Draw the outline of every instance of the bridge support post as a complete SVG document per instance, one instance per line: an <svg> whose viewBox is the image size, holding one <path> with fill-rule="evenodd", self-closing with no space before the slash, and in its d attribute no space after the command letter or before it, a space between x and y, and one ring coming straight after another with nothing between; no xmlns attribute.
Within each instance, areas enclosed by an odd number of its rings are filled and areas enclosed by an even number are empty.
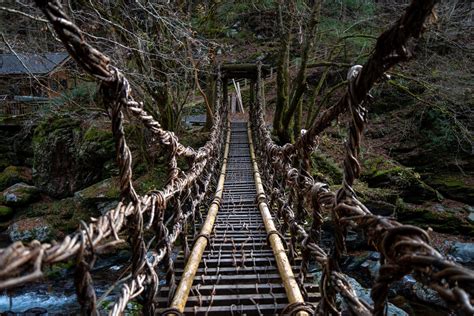
<svg viewBox="0 0 474 316"><path fill-rule="evenodd" d="M219 179L216 190L215 196L208 211L208 214L200 232L200 233L196 239L191 253L186 264L182 277L176 290L172 301L170 307L171 310L178 310L182 313L184 310L195 275L201 261L204 251L207 246L209 237L212 231L217 214L221 203L224 186L229 148L231 132L229 121L224 152L223 162ZM173 315L173 312L172 312L167 315Z"/></svg>
<svg viewBox="0 0 474 316"><path fill-rule="evenodd" d="M222 90L223 96L223 100L222 100L224 108L225 108L229 109L229 105L228 88L228 82L227 78L223 78L222 80L222 84L223 92Z"/></svg>
<svg viewBox="0 0 474 316"><path fill-rule="evenodd" d="M252 104L256 101L255 98L255 82L253 79L250 83L249 89L250 93L250 104Z"/></svg>
<svg viewBox="0 0 474 316"><path fill-rule="evenodd" d="M248 125L248 136L250 148L250 154L254 172L254 177L256 185L258 207L260 211L271 247L274 255L282 282L285 288L285 291L288 298L289 304L304 304L305 302L303 296L294 276L291 265L287 256L283 243L274 223L268 206L266 202L266 196L259 171L254 149L250 125ZM295 314L299 316L309 316L307 312L301 311Z"/></svg>

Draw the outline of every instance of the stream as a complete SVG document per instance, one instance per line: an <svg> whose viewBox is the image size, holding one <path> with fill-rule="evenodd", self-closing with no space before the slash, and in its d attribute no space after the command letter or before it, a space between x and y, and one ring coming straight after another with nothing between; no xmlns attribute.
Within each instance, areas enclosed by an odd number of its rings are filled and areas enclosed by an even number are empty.
<svg viewBox="0 0 474 316"><path fill-rule="evenodd" d="M42 315L63 313L72 314L80 314L80 307L76 298L74 282L74 268L68 267L56 267L46 272L46 277L36 282L32 282L27 285L6 291L0 294L0 311L1 315L15 315L18 313L25 313L25 315ZM95 266L92 272L94 285L97 297L99 309L102 309L113 301L120 289L119 284L106 296L102 302L99 301L102 296L111 286L127 267L128 256L118 254L111 257L100 259L96 262Z"/></svg>

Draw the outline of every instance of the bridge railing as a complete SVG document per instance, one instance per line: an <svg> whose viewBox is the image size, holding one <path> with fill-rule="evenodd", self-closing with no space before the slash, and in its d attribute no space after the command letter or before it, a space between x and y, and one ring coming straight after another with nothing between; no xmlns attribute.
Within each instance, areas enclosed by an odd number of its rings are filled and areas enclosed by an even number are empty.
<svg viewBox="0 0 474 316"><path fill-rule="evenodd" d="M387 296L391 283L410 273L416 280L436 291L453 310L464 315L474 315L474 272L444 257L430 245L430 238L427 232L415 226L401 224L392 218L373 215L357 198L352 186L360 174L359 154L361 138L367 119L367 110L370 90L377 81L383 79L385 71L399 62L407 60L410 56L408 42L412 37L418 38L423 30L425 20L431 15L435 1L413 0L402 17L388 30L378 38L374 51L364 66L354 66L349 70L347 91L338 103L324 112L309 130L293 144L281 146L275 144L265 122L261 104L262 94L260 74L256 86L257 100L250 112L250 118L260 164L271 205L281 222L280 233L291 232L290 254L294 253L297 247L301 248L303 258L299 279L301 290L311 255L322 268L321 288L322 300L318 306L318 312L325 315L339 313L336 303L336 294L340 294L352 315L385 315ZM316 136L329 126L333 120L348 110L351 119L344 163L344 177L341 189L332 193L326 184L318 182L309 175L309 157L316 142ZM373 306L359 299L339 268L339 259L345 251L345 236L349 228L357 228L363 231L368 239L368 243L381 253L379 274L371 291ZM329 255L319 246L323 213L330 214L335 227L334 244ZM304 226L304 219L307 213L306 208L312 211L312 223L308 232ZM294 306L294 312L300 307Z"/></svg>
<svg viewBox="0 0 474 316"><path fill-rule="evenodd" d="M70 54L80 66L100 82L104 103L112 121L112 130L115 143L120 176L121 200L117 207L88 223L82 222L80 229L62 240L51 244L34 241L30 243L15 242L6 248L0 249L0 290L17 286L41 278L46 265L70 259L75 257L77 262L75 276L76 293L84 314L97 315L97 303L91 271L98 256L111 251L116 245L124 243L127 235L132 251L130 269L131 281L122 286L121 294L110 311L111 316L122 314L131 299L141 296L145 314L154 314L159 285L157 266L161 261L167 271L166 276L170 297L172 297L175 286L172 252L177 239L181 240L186 253L189 252L186 235L189 226L200 215L196 208L205 198L216 167L221 161L227 121L227 110L222 101L222 82L218 73L214 122L208 142L198 150L182 145L174 133L163 129L157 121L143 109L142 103L134 100L128 80L119 69L110 65L109 58L88 44L83 37L81 31L67 16L58 0L36 0L37 4L43 12ZM137 195L132 182L132 158L124 130L124 111L134 116L154 135L157 143L166 149L169 156L167 182L161 190L151 191L144 195ZM188 164L186 171L178 168L178 158L185 158Z"/></svg>

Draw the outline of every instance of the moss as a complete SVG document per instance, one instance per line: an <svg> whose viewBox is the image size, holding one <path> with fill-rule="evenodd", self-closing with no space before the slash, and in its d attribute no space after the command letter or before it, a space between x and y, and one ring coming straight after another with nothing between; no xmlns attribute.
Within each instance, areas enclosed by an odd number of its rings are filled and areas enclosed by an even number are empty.
<svg viewBox="0 0 474 316"><path fill-rule="evenodd" d="M109 130L100 129L94 126L91 126L86 130L84 134L83 139L84 142L93 143L98 143L103 147L105 151L113 152L114 150L114 141L113 136L111 131Z"/></svg>
<svg viewBox="0 0 474 316"><path fill-rule="evenodd" d="M10 218L13 214L13 209L12 209L9 207L4 205L0 205L0 220L2 220Z"/></svg>
<svg viewBox="0 0 474 316"><path fill-rule="evenodd" d="M77 200L73 198L67 198L58 201L40 202L33 204L22 210L21 217L42 217L51 227L53 231L52 234L52 239L60 238L65 234L73 233L79 226L81 220L88 222L91 216L96 216L94 209L86 207Z"/></svg>
<svg viewBox="0 0 474 316"><path fill-rule="evenodd" d="M428 177L427 181L434 187L448 197L457 200L470 204L474 204L474 182L470 176L466 176L458 174L438 174Z"/></svg>
<svg viewBox="0 0 474 316"><path fill-rule="evenodd" d="M14 184L20 182L24 182L31 183L31 171L29 168L12 166L9 166L3 170L0 174L0 191L2 191Z"/></svg>
<svg viewBox="0 0 474 316"><path fill-rule="evenodd" d="M186 146L189 146L194 148L198 148L204 145L207 141L209 137L209 132L201 130L189 130L180 135L180 142Z"/></svg>
<svg viewBox="0 0 474 316"><path fill-rule="evenodd" d="M152 170L136 180L134 184L135 184L138 193L143 194L151 190L158 190L162 188L165 184L167 179L167 174L165 165L158 165Z"/></svg>
<svg viewBox="0 0 474 316"><path fill-rule="evenodd" d="M336 163L331 159L324 155L320 153L314 153L311 157L313 169L312 175L316 177L329 184L338 184L342 183L343 174L342 171Z"/></svg>
<svg viewBox="0 0 474 316"><path fill-rule="evenodd" d="M369 188L367 184L361 181L356 181L354 188L358 196L359 200L363 203L375 214L379 215L388 216L392 215L395 210L395 205L399 197L399 193L395 190L387 188Z"/></svg>
<svg viewBox="0 0 474 316"><path fill-rule="evenodd" d="M54 115L47 118L38 124L38 125L35 129L33 139L33 143L43 143L46 137L52 134L56 133L60 133L62 129L78 129L80 126L80 121L69 116L61 115Z"/></svg>
<svg viewBox="0 0 474 316"><path fill-rule="evenodd" d="M461 218L458 214L450 212L439 212L428 209L429 208L420 207L404 203L400 198L396 206L397 219L403 223L418 226L425 229L430 227L437 232L453 234L459 234L463 235L474 236L474 225L468 222L465 218Z"/></svg>
<svg viewBox="0 0 474 316"><path fill-rule="evenodd" d="M0 202L1 202L9 206L22 206L27 205L33 202L39 198L40 194L39 190L35 187L20 182L10 187L4 191L0 198Z"/></svg>
<svg viewBox="0 0 474 316"><path fill-rule="evenodd" d="M114 158L114 141L110 131L105 128L109 123L90 117L81 118L72 115L53 115L43 120L35 130L33 140L35 179L35 184L52 197L66 197L108 176L105 164Z"/></svg>
<svg viewBox="0 0 474 316"><path fill-rule="evenodd" d="M397 164L389 159L381 156L377 156L365 160L361 177L362 180L368 183L369 187L373 187L390 188L399 191L400 195L410 202L417 202L425 200L440 200L443 198L441 194L421 180L420 174L419 174L411 169Z"/></svg>
<svg viewBox="0 0 474 316"><path fill-rule="evenodd" d="M55 264L51 266L45 271L45 275L49 278L56 279L63 277L68 270L72 270L73 269L75 265L75 261L74 260L70 260L66 262L60 262Z"/></svg>
<svg viewBox="0 0 474 316"><path fill-rule="evenodd" d="M114 200L118 199L120 195L120 186L118 178L109 178L84 189L75 193L75 197L87 204L95 205L93 203Z"/></svg>

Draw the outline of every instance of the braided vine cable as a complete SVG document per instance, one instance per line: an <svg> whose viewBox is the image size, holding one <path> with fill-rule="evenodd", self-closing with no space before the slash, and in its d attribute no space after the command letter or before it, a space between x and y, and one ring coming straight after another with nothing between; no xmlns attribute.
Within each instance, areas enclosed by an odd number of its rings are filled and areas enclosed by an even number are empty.
<svg viewBox="0 0 474 316"><path fill-rule="evenodd" d="M283 174L287 187L297 187L305 194L305 199L313 204L313 212L318 215L314 219L320 223L320 210L327 210L338 218L338 225L341 229L340 242L344 240L344 230L348 227L357 227L363 230L368 237L369 244L382 254L382 265L372 291L374 303L373 309L348 291L337 286L348 282L336 279L345 276L335 270L330 258L311 239L303 239L302 246L304 252L309 250L323 268L321 287L323 301L320 305L320 312L324 314L337 314L331 290L335 289L342 295L352 312L358 315L384 315L390 283L410 273L420 282L437 291L452 309L465 315L473 315L474 272L445 258L430 245L429 235L423 230L417 227L402 224L392 219L373 215L357 198L352 188L353 183L360 173L358 158L361 137L366 121L366 109L362 106L371 85L366 85L375 77L380 78L384 75L381 70L389 68L397 62L407 58L408 49L399 49L393 54L393 46L397 47L397 43L406 43L407 39L406 34L419 35L424 20L431 10L434 2L414 0L405 14L394 27L380 37L372 60L381 60L385 53L389 53L381 67L368 69L355 66L349 72L349 84L343 107L350 109L352 118L346 150L343 187L336 193L330 192L327 186L317 182L308 175L291 166L288 162L297 160L291 158L291 144L280 147L274 143L263 118L263 112L258 102L250 115L256 143L262 149L258 152L260 159L271 163L263 163L264 169L270 166L271 170L262 170L263 174ZM413 24L420 27L407 31L401 27ZM299 231L302 236L309 236L302 227ZM280 214L280 220L290 217ZM423 20L414 20L414 17L423 17ZM339 245L339 251L343 252L343 246ZM385 43L388 47L381 47L381 43Z"/></svg>
<svg viewBox="0 0 474 316"><path fill-rule="evenodd" d="M78 254L79 265L76 274L76 286L79 299L84 311L88 314L94 313L96 302L90 271L93 261L93 257L125 241L118 236L128 227L133 247L132 262L132 281L123 286L121 295L111 311L111 315L120 315L130 300L142 294L147 302L152 302L158 290L158 277L155 270L159 262L163 260L185 228L187 223L204 197L216 164L220 160L227 119L227 110L217 101L215 108L215 118L209 139L204 146L195 151L191 148L182 146L176 136L171 132L163 130L154 119L141 109L141 105L132 99L129 83L117 68L110 66L108 58L85 42L78 28L65 15L58 1L36 1L43 11L70 53L83 68L102 82L101 90L106 106L111 113L113 134L116 142L117 158L120 169L120 183L122 200L115 209L110 210L101 217L92 219L91 223L85 224L75 233L54 244L42 243L35 241L28 244L17 242L0 250L0 289L13 287L40 278L45 265L65 260ZM156 135L160 144L169 147L174 159L179 155L189 158L190 168L185 172L175 173L176 161L170 161L172 175L167 185L160 190L156 190L142 196L137 195L132 185L131 154L126 142L123 130L123 112L124 108L140 119L142 123ZM186 197L192 206L174 222L170 230L164 225L162 216L169 200L180 196L195 186L194 195ZM157 242L156 248L150 250L144 241L143 231L152 228L162 231L160 238L167 243ZM154 304L148 304L147 313L154 313ZM148 223L144 225L145 216L148 217ZM125 203L127 196L132 202Z"/></svg>

